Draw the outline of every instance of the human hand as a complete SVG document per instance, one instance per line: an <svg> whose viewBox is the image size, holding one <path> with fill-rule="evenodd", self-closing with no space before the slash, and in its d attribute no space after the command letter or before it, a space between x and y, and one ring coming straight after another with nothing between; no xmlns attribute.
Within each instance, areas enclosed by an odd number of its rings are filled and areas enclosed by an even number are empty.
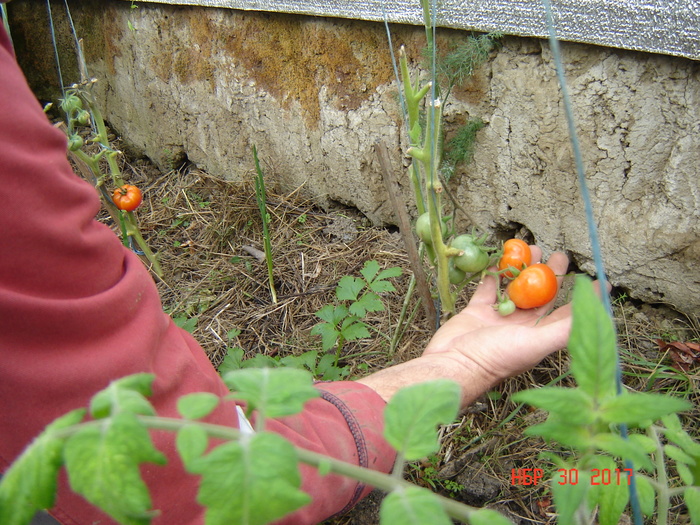
<svg viewBox="0 0 700 525"><path fill-rule="evenodd" d="M502 316L492 307L496 302L498 279L489 275L480 283L467 307L444 324L433 337L424 352L423 357L450 358L457 364L470 370L470 375L476 370L492 384L533 367L549 354L564 347L567 342L571 327L571 306L566 305L548 313L554 301L538 308L527 310L519 310L508 316ZM562 253L553 253L547 263L557 276L559 286L568 267L568 258ZM539 262L542 252L537 246L531 246L533 263Z"/></svg>

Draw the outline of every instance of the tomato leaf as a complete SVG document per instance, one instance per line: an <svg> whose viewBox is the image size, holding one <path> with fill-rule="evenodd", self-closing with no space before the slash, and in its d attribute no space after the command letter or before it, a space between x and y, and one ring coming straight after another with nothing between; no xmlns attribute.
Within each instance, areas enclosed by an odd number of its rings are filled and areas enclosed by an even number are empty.
<svg viewBox="0 0 700 525"><path fill-rule="evenodd" d="M577 388L572 389L553 387L544 387L537 389L532 389L518 392L512 396L513 400L540 408L558 416L561 420L574 424L587 424L593 422L595 418L593 399L585 392Z"/></svg>
<svg viewBox="0 0 700 525"><path fill-rule="evenodd" d="M625 423L629 425L639 425L648 422L652 423L667 415L691 409L693 405L682 399L666 395L651 393L629 393L612 397L602 401L599 411L603 419L610 423Z"/></svg>
<svg viewBox="0 0 700 525"><path fill-rule="evenodd" d="M576 276L572 303L573 323L568 346L571 357L570 369L579 386L594 399L604 399L616 393L615 381L617 358L615 333L613 323L595 292L591 280L584 276Z"/></svg>
<svg viewBox="0 0 700 525"><path fill-rule="evenodd" d="M492 509L483 508L469 514L469 525L513 525L511 521L503 515Z"/></svg>
<svg viewBox="0 0 700 525"><path fill-rule="evenodd" d="M646 516L652 516L654 512L656 500L656 491L648 478L642 476L636 475L635 480L637 493L641 511Z"/></svg>
<svg viewBox="0 0 700 525"><path fill-rule="evenodd" d="M153 382L156 377L152 374L141 373L124 377L111 382L106 388L93 396L90 405L90 414L96 419L104 418L120 412L126 412L143 415L155 415L155 410L146 397L151 395Z"/></svg>
<svg viewBox="0 0 700 525"><path fill-rule="evenodd" d="M278 519L310 502L311 498L300 490L301 478L298 468L296 453L292 445L283 438L275 434L262 432L252 435L238 442L228 442L217 447L212 452L196 461L192 466L192 472L202 475L202 479L197 499L206 508L206 525L228 525L235 523L250 525L263 525Z"/></svg>
<svg viewBox="0 0 700 525"><path fill-rule="evenodd" d="M552 480L550 485L557 513L558 523L575 523L574 515L580 506L584 501L590 486L588 478L585 480L581 480L577 483L565 483L561 484ZM585 471L580 471L583 477Z"/></svg>
<svg viewBox="0 0 700 525"><path fill-rule="evenodd" d="M653 471L653 464L645 452L643 447L639 446L638 442L627 440L618 435L609 433L596 434L592 439L592 445L616 457L631 460L635 465L635 467L639 466Z"/></svg>
<svg viewBox="0 0 700 525"><path fill-rule="evenodd" d="M621 475L619 483L616 474L617 465L612 458L605 456L594 456L594 464L598 470L597 475L606 472L610 474L610 478L592 478L589 494L589 505L592 509L596 502L599 508L598 513L598 525L618 525L619 519L627 505L629 498L629 491L627 483L627 475Z"/></svg>
<svg viewBox="0 0 700 525"><path fill-rule="evenodd" d="M155 513L151 509L151 501L148 489L141 477L140 464L148 462L163 465L166 461L166 457L154 448L147 428L139 422L135 415L127 412L119 412L101 425L85 427L66 440L64 451L66 468L72 489L121 523L129 525L149 524Z"/></svg>
<svg viewBox="0 0 700 525"><path fill-rule="evenodd" d="M392 398L386 406L384 411L385 425L384 435L388 442L409 461L422 458L436 451L439 447L436 429L437 425L449 423L456 417L460 402L460 390L457 384L448 380L436 380L410 386L399 390Z"/></svg>
<svg viewBox="0 0 700 525"><path fill-rule="evenodd" d="M182 417L186 419L198 419L208 416L218 405L221 399L214 394L206 392L199 392L190 394L180 397L177 401L177 408Z"/></svg>
<svg viewBox="0 0 700 525"><path fill-rule="evenodd" d="M591 445L591 438L585 426L578 425L574 425L551 414L544 423L534 425L526 428L524 433L529 436L539 436L546 440L555 441L562 445L570 447L579 450L587 450Z"/></svg>
<svg viewBox="0 0 700 525"><path fill-rule="evenodd" d="M29 523L36 511L53 507L57 487L56 478L63 462L62 451L65 440L55 437L55 432L80 423L85 415L85 409L79 409L62 416L50 424L22 453L13 463L0 480L0 522L4 525L17 525Z"/></svg>
<svg viewBox="0 0 700 525"><path fill-rule="evenodd" d="M227 373L223 378L225 383L235 392L231 397L247 401L249 410L257 410L263 418L276 418L295 414L302 411L304 403L321 395L313 386L313 377L309 371L291 368L262 368L260 369L243 369Z"/></svg>
<svg viewBox="0 0 700 525"><path fill-rule="evenodd" d="M178 430L176 437L176 446L179 454L182 459L184 464L189 471L192 463L202 456L208 447L209 439L205 429L201 426L196 424L191 424L183 427Z"/></svg>
<svg viewBox="0 0 700 525"><path fill-rule="evenodd" d="M684 498L690 517L690 523L700 523L700 487L694 486L692 487L687 487L684 492Z"/></svg>
<svg viewBox="0 0 700 525"><path fill-rule="evenodd" d="M450 525L452 522L444 510L436 495L427 489L416 487L399 487L385 497L382 502L380 509L380 525L404 524L409 525Z"/></svg>

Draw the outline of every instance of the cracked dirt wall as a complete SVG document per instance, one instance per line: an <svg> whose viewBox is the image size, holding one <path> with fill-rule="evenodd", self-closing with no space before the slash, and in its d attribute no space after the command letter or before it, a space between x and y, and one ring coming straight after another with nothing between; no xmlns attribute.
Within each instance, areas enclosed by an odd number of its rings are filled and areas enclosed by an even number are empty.
<svg viewBox="0 0 700 525"><path fill-rule="evenodd" d="M384 27L375 23L207 8L141 4L134 9L121 0L84 0L70 4L78 33L83 39L90 74L98 78L98 94L110 124L134 148L167 169L184 157L214 175L234 179L252 176L252 146L256 144L269 174L282 190L303 192L324 207L334 202L355 206L377 224L393 222L373 147L378 138L389 144L397 171L402 165L400 115ZM684 59L575 44L563 44L564 60L607 269L612 283L643 301L668 303L685 313L700 314L700 224L698 211L700 196L700 63ZM546 41L507 37L467 84L456 89L446 108L447 134L471 117L479 117L487 124L478 134L474 163L459 170L449 185L469 217L462 219L503 237L525 228L545 250L566 249L582 269L592 271L588 237L553 60ZM19 57L38 96L48 98L55 89L52 54L46 22L29 0L14 0L9 9ZM406 45L408 55L417 64L424 41L422 28L393 26L394 43ZM445 42L466 37L464 33L445 31ZM61 3L55 2L55 16L67 35L66 21L60 22ZM70 59L65 59L66 76L71 74ZM70 39L62 37L63 47L70 48Z"/></svg>

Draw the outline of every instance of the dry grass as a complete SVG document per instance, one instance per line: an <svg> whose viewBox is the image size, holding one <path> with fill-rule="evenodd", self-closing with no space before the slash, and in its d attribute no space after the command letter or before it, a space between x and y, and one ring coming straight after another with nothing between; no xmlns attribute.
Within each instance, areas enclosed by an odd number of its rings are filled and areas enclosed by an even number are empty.
<svg viewBox="0 0 700 525"><path fill-rule="evenodd" d="M272 305L265 264L249 254L245 247L262 249L262 229L252 181L245 183L223 182L191 167L163 175L143 161L125 165L125 177L145 188L146 204L138 212L143 232L151 247L159 253L165 276L158 283L165 309L174 316L198 320L193 333L217 366L230 346L241 346L249 357L259 353L271 356L298 355L312 349L320 350L320 341L308 334L318 320L313 313L334 300L334 287L343 275L357 275L364 262L375 258L382 267L401 266L405 274L394 281L398 292L384 295L386 311L371 315L369 321L379 336L346 345L344 364L349 365L353 377L417 356L432 335L433 323L424 318L422 308L404 331L392 357L387 352L409 284L408 262L399 234L368 225L353 210L322 211L295 195L279 195L267 188L278 303ZM438 490L450 494L444 480L465 481L464 491L452 484L451 495L475 504L487 504L508 512L517 523L539 524L555 522L546 487L511 487L511 468L547 468L538 455L549 446L537 439L524 438L522 430L543 416L509 401L512 392L550 383L569 385L567 353L561 352L546 359L538 368L508 381L470 407L456 423L442 429L442 449L432 462L407 467L407 475L420 484L437 486ZM636 305L621 298L615 303L626 384L635 389L678 393L697 401L699 380L698 366L686 375L676 373L667 355L660 354L654 339L700 340L697 320L684 319L667 309ZM337 524L376 524L376 500L371 500L365 507L331 522ZM696 411L685 419L691 435L700 433L700 411ZM479 495L471 486L485 483L490 489ZM230 341L228 334L234 330L241 332ZM410 298L412 309L417 299Z"/></svg>

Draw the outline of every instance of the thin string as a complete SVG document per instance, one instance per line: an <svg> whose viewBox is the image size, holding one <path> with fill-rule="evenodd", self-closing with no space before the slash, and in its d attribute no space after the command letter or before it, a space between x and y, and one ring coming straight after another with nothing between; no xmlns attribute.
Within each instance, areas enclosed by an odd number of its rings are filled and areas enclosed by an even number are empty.
<svg viewBox="0 0 700 525"><path fill-rule="evenodd" d="M549 41L554 60L563 100L570 138L572 145L581 195L584 202L586 217L597 279L601 284L600 292L604 306L608 314L612 320L612 307L609 292L604 284L606 281L599 238L593 212L592 202L587 184L579 140L578 139L572 107L565 78L560 48L555 29L550 0L542 0L544 6L549 34ZM642 516L636 486L635 476L630 476L630 501L635 525L642 525ZM616 352L615 386L618 396L622 393L621 367L618 353ZM627 425L622 424L620 428L620 433L624 440L628 439ZM632 470L633 466L630 461L625 461L625 466Z"/></svg>
<svg viewBox="0 0 700 525"><path fill-rule="evenodd" d="M66 97L59 55L52 12L50 1L51 0L47 0L46 4L49 18L50 31L53 47L55 59L59 81L63 97L64 98Z"/></svg>

